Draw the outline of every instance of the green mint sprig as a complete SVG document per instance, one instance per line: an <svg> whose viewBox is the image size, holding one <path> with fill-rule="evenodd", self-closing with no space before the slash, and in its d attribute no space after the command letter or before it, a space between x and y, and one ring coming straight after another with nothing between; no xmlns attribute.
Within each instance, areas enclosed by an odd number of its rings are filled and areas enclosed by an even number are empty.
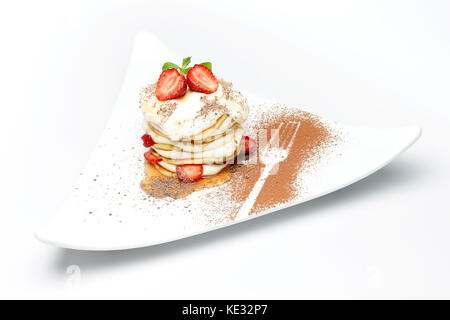
<svg viewBox="0 0 450 320"><path fill-rule="evenodd" d="M179 72L186 75L187 73L192 67L188 67L191 62L191 57L188 57L183 59L181 67L176 64L171 62L167 62L163 64L162 71L175 68L175 69L179 70ZM204 62L199 64L202 65L206 67L211 71L212 71L212 66L211 62Z"/></svg>

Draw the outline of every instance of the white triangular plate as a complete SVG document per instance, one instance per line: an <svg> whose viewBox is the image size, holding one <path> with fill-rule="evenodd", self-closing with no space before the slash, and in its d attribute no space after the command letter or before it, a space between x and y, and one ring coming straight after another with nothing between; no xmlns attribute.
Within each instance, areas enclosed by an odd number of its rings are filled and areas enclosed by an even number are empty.
<svg viewBox="0 0 450 320"><path fill-rule="evenodd" d="M147 33L141 33L136 38L129 66L121 92L109 122L89 162L62 209L44 228L36 233L37 238L46 243L61 247L84 250L114 250L144 247L184 238L251 219L316 198L349 185L371 174L386 165L415 142L421 134L421 130L418 126L384 129L378 129L351 127L324 120L330 126L342 133L344 142L338 148L331 152L310 173L304 173L303 185L307 187L293 200L270 208L258 214L240 214L234 219L219 219L222 209L201 204L200 197L208 197L211 188L196 192L183 199L172 201L161 199L149 199L140 188L140 182L144 177L142 155L145 150L141 145L140 138L142 134L142 115L138 105L138 94L141 88L155 81L160 73L161 62L181 60L158 39ZM244 92L251 106L272 104L268 101L252 96ZM185 206L179 204L184 200Z"/></svg>

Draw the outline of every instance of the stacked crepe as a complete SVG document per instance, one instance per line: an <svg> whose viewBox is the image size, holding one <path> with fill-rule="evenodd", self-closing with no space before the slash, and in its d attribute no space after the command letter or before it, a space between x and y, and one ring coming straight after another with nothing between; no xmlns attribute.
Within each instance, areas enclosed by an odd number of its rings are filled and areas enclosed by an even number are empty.
<svg viewBox="0 0 450 320"><path fill-rule="evenodd" d="M152 163L163 175L176 177L176 170L178 165L193 164L203 164L203 170L202 177L214 176L234 160L240 151L240 143L243 132L241 124L247 119L248 113L247 101L240 92L234 90L231 83L219 79L219 87L214 93L208 94L187 90L186 94L180 98L160 102L155 95L156 84L150 85L141 92L140 105L145 119L144 128L147 134L151 136L155 144L151 146L151 152L162 161Z"/></svg>

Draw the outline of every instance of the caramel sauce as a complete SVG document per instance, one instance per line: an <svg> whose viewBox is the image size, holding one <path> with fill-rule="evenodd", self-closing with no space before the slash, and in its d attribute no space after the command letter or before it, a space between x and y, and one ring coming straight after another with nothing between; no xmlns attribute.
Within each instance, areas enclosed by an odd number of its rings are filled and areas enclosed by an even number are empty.
<svg viewBox="0 0 450 320"><path fill-rule="evenodd" d="M145 170L146 178L141 181L141 187L144 192L150 196L158 198L168 197L175 198L182 198L194 192L207 188L209 188L223 184L231 179L230 165L228 166L216 175L209 177L205 177L194 183L186 183L179 181L177 177L170 177L162 175L151 163L145 162Z"/></svg>

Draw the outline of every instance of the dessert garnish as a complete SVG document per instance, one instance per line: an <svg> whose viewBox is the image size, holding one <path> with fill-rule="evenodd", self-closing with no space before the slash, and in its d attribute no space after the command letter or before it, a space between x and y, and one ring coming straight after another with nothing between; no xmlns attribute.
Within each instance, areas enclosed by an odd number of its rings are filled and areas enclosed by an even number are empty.
<svg viewBox="0 0 450 320"><path fill-rule="evenodd" d="M256 141L248 136L243 136L240 143L241 151L241 153L243 153L247 155L253 152L256 148Z"/></svg>
<svg viewBox="0 0 450 320"><path fill-rule="evenodd" d="M144 134L141 138L143 141L143 145L148 148L155 144L155 143L150 135L146 134Z"/></svg>
<svg viewBox="0 0 450 320"><path fill-rule="evenodd" d="M191 60L191 56L183 59L181 67L171 62L167 62L163 64L162 71L157 84L156 91L156 97L161 101L165 101L182 97L186 92L188 84L191 91L209 94L213 93L218 89L219 84L212 72L212 64L209 62L205 62L189 67Z"/></svg>
<svg viewBox="0 0 450 320"><path fill-rule="evenodd" d="M144 153L144 156L147 161L151 163L154 163L162 161L162 160L163 159L159 158L150 151L146 151L148 152Z"/></svg>
<svg viewBox="0 0 450 320"><path fill-rule="evenodd" d="M187 57L183 59L181 67L180 67L174 63L170 62L167 62L163 64L162 71L169 69L176 69L183 74L186 75L192 67L188 67L191 62L191 57ZM211 62L205 62L198 64L204 66L210 70L211 72L212 70L212 66Z"/></svg>
<svg viewBox="0 0 450 320"><path fill-rule="evenodd" d="M176 169L176 172L179 179L183 182L194 182L198 181L202 177L203 171L203 165L199 164L187 164L183 165L178 165Z"/></svg>
<svg viewBox="0 0 450 320"><path fill-rule="evenodd" d="M193 91L200 92L208 94L214 93L217 89L219 85L218 81L216 79L210 69L202 65L196 64L188 71L187 76L187 81L189 88Z"/></svg>
<svg viewBox="0 0 450 320"><path fill-rule="evenodd" d="M157 83L157 87L155 93L158 100L163 101L174 99L181 97L185 94L187 89L187 85L186 78L182 75L175 69L167 69L162 72Z"/></svg>

